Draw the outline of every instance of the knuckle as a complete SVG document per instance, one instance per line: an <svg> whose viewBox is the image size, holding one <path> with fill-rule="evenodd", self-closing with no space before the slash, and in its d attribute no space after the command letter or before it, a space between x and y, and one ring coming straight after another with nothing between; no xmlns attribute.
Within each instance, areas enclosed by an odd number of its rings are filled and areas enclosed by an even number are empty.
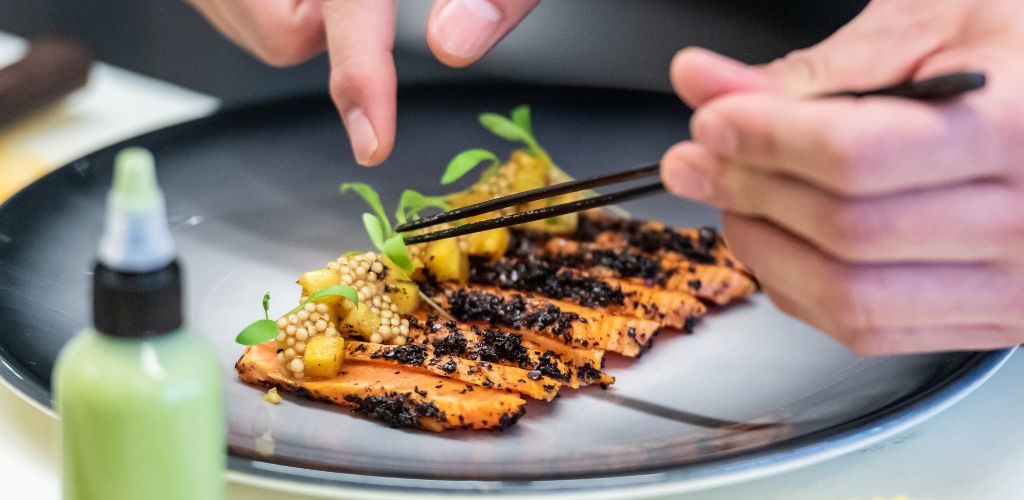
<svg viewBox="0 0 1024 500"><path fill-rule="evenodd" d="M778 59L769 63L769 70L782 72L795 79L805 82L812 87L817 87L828 82L829 76L833 73L827 58L819 57L816 50L812 47L793 51Z"/></svg>
<svg viewBox="0 0 1024 500"><path fill-rule="evenodd" d="M330 75L330 89L331 95L336 102L347 102L351 100L351 96L360 92L359 89L366 89L371 83L370 72L356 64L346 64L332 69Z"/></svg>
<svg viewBox="0 0 1024 500"><path fill-rule="evenodd" d="M828 275L825 291L822 295L822 308L830 318L830 322L838 330L844 332L862 332L879 326L880 320L875 304L875 297L879 296L880 291L871 273L852 266L839 264Z"/></svg>
<svg viewBox="0 0 1024 500"><path fill-rule="evenodd" d="M880 356L889 354L893 352L892 346L893 334L887 331L876 329L858 331L846 336L844 342L848 349L857 354L863 356Z"/></svg>
<svg viewBox="0 0 1024 500"><path fill-rule="evenodd" d="M871 168L874 162L870 156L872 151L876 151L878 146L877 142L871 135L852 130L849 126L835 125L823 129L822 135L821 154L821 164L828 176L828 187L839 193L846 194L856 194L870 187L870 181L872 177Z"/></svg>
<svg viewBox="0 0 1024 500"><path fill-rule="evenodd" d="M823 216L818 219L820 225L819 232L822 236L822 244L829 253L845 262L857 262L872 259L877 252L879 244L886 232L886 217L879 216L869 207L862 202L846 201L833 201L823 209Z"/></svg>

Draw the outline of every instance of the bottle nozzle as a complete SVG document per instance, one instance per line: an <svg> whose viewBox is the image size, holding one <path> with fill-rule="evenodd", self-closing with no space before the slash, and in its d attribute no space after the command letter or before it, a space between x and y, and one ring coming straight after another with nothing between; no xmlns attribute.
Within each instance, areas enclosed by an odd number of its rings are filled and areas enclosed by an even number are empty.
<svg viewBox="0 0 1024 500"><path fill-rule="evenodd" d="M163 195L157 183L155 164L152 154L146 149L134 147L122 150L117 156L115 162L113 186L108 195L105 225L99 248L99 259L106 267L120 272L139 273L156 271L168 265L174 258L174 249L170 234Z"/></svg>
<svg viewBox="0 0 1024 500"><path fill-rule="evenodd" d="M157 185L154 159L151 153L146 149L137 147L132 147L120 151L116 158L112 194L126 200L132 200L144 204L159 196L159 189Z"/></svg>

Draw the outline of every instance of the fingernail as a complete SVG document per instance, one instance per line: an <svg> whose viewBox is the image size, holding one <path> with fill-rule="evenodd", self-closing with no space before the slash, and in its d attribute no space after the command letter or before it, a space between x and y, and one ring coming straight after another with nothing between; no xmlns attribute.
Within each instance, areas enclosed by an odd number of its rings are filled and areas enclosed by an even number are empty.
<svg viewBox="0 0 1024 500"><path fill-rule="evenodd" d="M365 166L369 166L372 158L379 146L378 140L372 124L364 112L360 108L355 108L346 115L345 123L349 135L353 153L358 163Z"/></svg>
<svg viewBox="0 0 1024 500"><path fill-rule="evenodd" d="M738 148L738 137L736 131L724 121L718 113L711 111L701 113L699 111L697 116L694 120L693 129L694 140L709 147L719 153L726 154L734 154Z"/></svg>
<svg viewBox="0 0 1024 500"><path fill-rule="evenodd" d="M662 175L664 183L673 194L695 200L702 201L707 201L712 199L714 195L714 184L712 176L712 167L709 163L710 159L696 151L694 144L686 144L669 151L662 160Z"/></svg>
<svg viewBox="0 0 1024 500"><path fill-rule="evenodd" d="M490 2L486 0L451 0L441 10L434 25L434 33L442 48L448 53L457 57L470 59L478 57L486 50L497 29L502 16L501 11Z"/></svg>

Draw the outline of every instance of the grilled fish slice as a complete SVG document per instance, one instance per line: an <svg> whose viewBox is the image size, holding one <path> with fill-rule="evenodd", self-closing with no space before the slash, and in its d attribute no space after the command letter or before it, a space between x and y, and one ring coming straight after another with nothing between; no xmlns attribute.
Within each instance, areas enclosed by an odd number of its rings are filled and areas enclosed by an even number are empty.
<svg viewBox="0 0 1024 500"><path fill-rule="evenodd" d="M708 309L699 299L689 293L661 288L653 288L610 277L596 277L571 267L564 267L554 260L539 258L528 258L520 259L507 257L494 261L474 258L470 263L469 282L503 289L536 294L608 311L616 315L627 315L663 323L666 327L683 329L692 324L695 319L705 314Z"/></svg>
<svg viewBox="0 0 1024 500"><path fill-rule="evenodd" d="M403 367L355 360L346 363L338 377L316 380L297 380L286 375L281 368L272 342L247 347L235 368L243 382L266 387L273 387L315 400L323 400L350 407L356 412L378 419L394 427L416 427L436 432L457 429L500 430L514 424L526 411L526 402L516 394L474 386Z"/></svg>
<svg viewBox="0 0 1024 500"><path fill-rule="evenodd" d="M588 274L603 278L615 277L638 286L686 293L722 305L747 296L756 290L757 284L752 278L738 270L722 266L701 264L689 261L680 255L671 253L661 256L651 256L625 248L605 248L593 243L583 243L558 237L549 239L542 249L535 249L536 253L556 258L556 262L562 262L585 270Z"/></svg>
<svg viewBox="0 0 1024 500"><path fill-rule="evenodd" d="M438 356L432 346L411 344L402 346L396 346L355 341L345 342L346 361L358 361L397 364L425 371L441 377L449 378L482 387L516 392L537 399L549 401L555 397L562 384L558 381L545 376L538 371L533 371L486 361L461 358L450 354Z"/></svg>
<svg viewBox="0 0 1024 500"><path fill-rule="evenodd" d="M637 357L642 348L646 347L660 328L660 323L645 319L609 313L562 301L485 287L463 288L448 284L436 299L446 305L450 313L459 321L484 321L521 330L531 330L562 340L567 344L616 352L628 357Z"/></svg>
<svg viewBox="0 0 1024 500"><path fill-rule="evenodd" d="M668 227L659 221L619 218L592 214L581 218L576 234L575 239L582 242L593 242L603 246L619 247L626 245L636 250L650 254L674 253L696 263L725 265L729 267L735 266L737 261L715 228L708 227L681 230Z"/></svg>
<svg viewBox="0 0 1024 500"><path fill-rule="evenodd" d="M548 298L566 301L620 315L629 315L661 322L666 326L681 329L706 312L706 307L694 296L685 292L651 288L608 277L596 277L572 268L561 267L555 261L533 258L520 259L512 258L503 258L493 262L482 259L472 259L470 269L470 281L478 284L540 295Z"/></svg>
<svg viewBox="0 0 1024 500"><path fill-rule="evenodd" d="M419 313L411 326L408 338L411 343L431 346L435 352L449 353L472 360L482 360L494 363L513 365L536 373L527 373L529 379L539 375L559 381L574 389L595 383L605 386L614 383L615 378L601 371L605 354L604 350L575 348L555 339L529 332L509 331L485 324L470 324L445 321Z"/></svg>

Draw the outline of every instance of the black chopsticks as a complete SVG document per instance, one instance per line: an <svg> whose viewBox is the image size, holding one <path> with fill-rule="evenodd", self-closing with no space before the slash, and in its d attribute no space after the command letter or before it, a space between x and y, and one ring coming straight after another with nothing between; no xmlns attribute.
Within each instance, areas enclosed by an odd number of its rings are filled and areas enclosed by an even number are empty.
<svg viewBox="0 0 1024 500"><path fill-rule="evenodd" d="M462 219L529 202L616 183L657 176L659 172L659 164L655 163L623 172L582 180L571 181L517 193L437 214L397 226L396 230L401 232L413 230Z"/></svg>
<svg viewBox="0 0 1024 500"><path fill-rule="evenodd" d="M526 223L590 209L621 202L665 190L661 182L657 182L605 195L599 195L571 202L498 217L483 221L466 224L443 230L405 238L406 244L413 244L422 243L469 234L482 231ZM395 230L406 231L401 224ZM503 197L492 201L504 200ZM562 186L558 184L550 187Z"/></svg>
<svg viewBox="0 0 1024 500"><path fill-rule="evenodd" d="M897 97L925 101L938 101L951 99L967 92L979 89L985 86L987 81L986 73L976 72L955 72L920 80L903 82L899 84L862 91L855 91L849 90L825 94L819 97L823 98L838 97L855 97L882 96Z"/></svg>
<svg viewBox="0 0 1024 500"><path fill-rule="evenodd" d="M399 225L395 229L400 232L406 232L455 221L534 201L608 185L659 176L659 164L655 163L621 172L588 179L565 182L510 195L455 209ZM550 206L463 225L430 233L409 236L404 239L407 244L417 244L540 220L608 205L663 191L664 187L660 181L604 195L599 195L572 202ZM951 99L967 92L979 89L986 85L986 74L978 72L956 72L920 80L905 82L895 85L860 91L851 90L824 94L817 98L882 96L897 97L925 101L939 101Z"/></svg>

